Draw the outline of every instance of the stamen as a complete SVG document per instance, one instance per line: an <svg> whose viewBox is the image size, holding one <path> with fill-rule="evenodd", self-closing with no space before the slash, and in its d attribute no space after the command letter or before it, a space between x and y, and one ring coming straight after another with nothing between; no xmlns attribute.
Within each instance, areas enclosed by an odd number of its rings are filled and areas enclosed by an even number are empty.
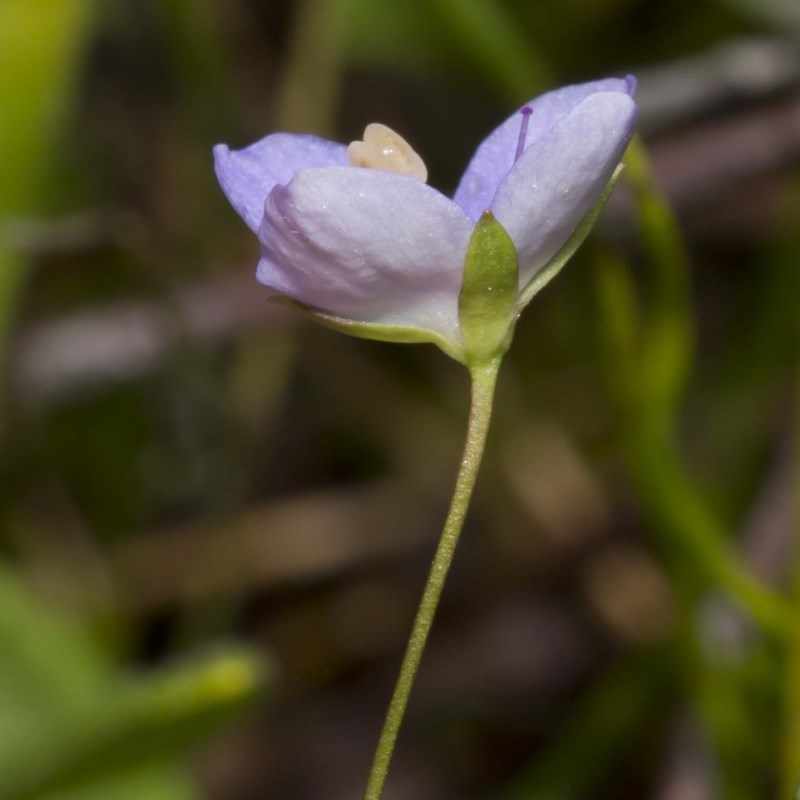
<svg viewBox="0 0 800 800"><path fill-rule="evenodd" d="M532 110L529 106L525 106L520 111L522 118L518 140L514 159L515 163L524 152L529 121L532 111Z"/></svg>
<svg viewBox="0 0 800 800"><path fill-rule="evenodd" d="M347 153L350 164L357 167L379 169L412 177L425 183L427 176L427 169L421 158L401 136L387 126L377 123L370 123L365 129L362 141L354 141L349 145Z"/></svg>

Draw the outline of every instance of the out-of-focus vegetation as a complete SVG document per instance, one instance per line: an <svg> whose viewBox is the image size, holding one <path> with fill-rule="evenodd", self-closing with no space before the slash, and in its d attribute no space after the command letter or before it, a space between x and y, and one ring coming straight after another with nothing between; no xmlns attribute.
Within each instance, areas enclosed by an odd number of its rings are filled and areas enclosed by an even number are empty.
<svg viewBox="0 0 800 800"><path fill-rule="evenodd" d="M257 245L215 186L209 150L218 140L240 147L273 130L307 131L349 141L374 119L400 130L425 158L434 185L450 192L477 142L515 106L553 85L633 72L638 76L642 134L593 241L525 313L501 376L493 431L475 502L401 740L386 797L575 800L582 798L791 798L800 775L800 643L796 564L800 148L800 25L794 0L566 0L557 4L488 0L5 0L0 6L0 626L0 799L358 798L455 471L467 408L467 376L434 348L386 345L342 337L268 302L253 278Z"/></svg>

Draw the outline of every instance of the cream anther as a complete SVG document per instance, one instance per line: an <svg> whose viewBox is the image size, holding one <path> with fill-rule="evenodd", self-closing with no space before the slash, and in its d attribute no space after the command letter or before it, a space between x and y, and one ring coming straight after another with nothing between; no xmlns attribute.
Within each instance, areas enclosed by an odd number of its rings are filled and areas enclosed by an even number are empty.
<svg viewBox="0 0 800 800"><path fill-rule="evenodd" d="M354 141L349 145L347 153L350 164L354 166L383 170L411 177L423 182L427 180L427 169L421 158L401 136L385 125L378 123L370 123L365 129L362 141Z"/></svg>

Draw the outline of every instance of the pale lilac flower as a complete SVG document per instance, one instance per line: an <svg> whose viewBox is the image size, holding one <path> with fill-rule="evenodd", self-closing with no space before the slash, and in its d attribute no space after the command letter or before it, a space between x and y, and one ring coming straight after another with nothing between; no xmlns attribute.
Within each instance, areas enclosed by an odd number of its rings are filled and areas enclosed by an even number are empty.
<svg viewBox="0 0 800 800"><path fill-rule="evenodd" d="M570 86L542 95L502 124L479 145L451 200L425 183L425 164L399 136L381 126L368 126L364 141L347 146L308 135L272 134L244 150L232 151L224 144L214 147L216 174L230 202L258 237L262 249L256 277L273 293L343 325L353 324L353 333L397 340L434 341L452 354L460 353L459 300L466 250L476 222L489 209L511 237L519 259L519 294L521 306L531 298L524 291L559 252L606 189L632 135L637 113L632 97L636 81L629 77Z"/></svg>

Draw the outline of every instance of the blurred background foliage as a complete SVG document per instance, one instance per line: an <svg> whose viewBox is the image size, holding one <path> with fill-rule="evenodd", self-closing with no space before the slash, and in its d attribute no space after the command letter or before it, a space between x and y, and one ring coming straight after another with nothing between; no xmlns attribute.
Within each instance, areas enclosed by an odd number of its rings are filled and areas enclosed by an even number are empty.
<svg viewBox="0 0 800 800"><path fill-rule="evenodd" d="M477 142L517 105L553 85L631 72L638 76L642 139L630 150L625 177L590 244L524 315L501 377L495 427L464 540L425 661L385 797L425 799L792 798L800 771L800 584L796 567L800 164L800 20L796 0L567 0L556 4L507 0L4 0L0 5L0 714L0 799L358 798L455 471L467 406L467 375L433 348L393 346L339 337L268 301L253 279L257 245L216 188L209 150L219 140L240 147L273 130L307 131L349 141L374 119L400 130L426 159L433 184L450 192Z"/></svg>

